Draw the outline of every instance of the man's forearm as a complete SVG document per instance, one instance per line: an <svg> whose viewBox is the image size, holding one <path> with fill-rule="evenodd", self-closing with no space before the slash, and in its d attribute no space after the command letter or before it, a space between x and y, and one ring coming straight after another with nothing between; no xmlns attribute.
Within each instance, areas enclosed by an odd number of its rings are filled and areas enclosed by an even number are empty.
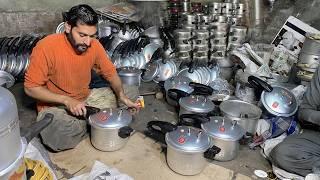
<svg viewBox="0 0 320 180"><path fill-rule="evenodd" d="M25 89L25 93L33 98L44 102L60 104L65 104L68 98L69 97L65 96L50 92L49 90L44 87L35 87L31 88L23 88Z"/></svg>
<svg viewBox="0 0 320 180"><path fill-rule="evenodd" d="M121 80L119 76L118 75L114 75L110 80L109 78L109 81L113 90L118 98L120 99L121 97L125 95L123 89Z"/></svg>

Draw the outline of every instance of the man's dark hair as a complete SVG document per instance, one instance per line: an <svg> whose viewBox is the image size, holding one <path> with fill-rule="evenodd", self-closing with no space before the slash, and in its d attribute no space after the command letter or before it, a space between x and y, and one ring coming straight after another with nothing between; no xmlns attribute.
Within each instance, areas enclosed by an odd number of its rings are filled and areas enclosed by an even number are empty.
<svg viewBox="0 0 320 180"><path fill-rule="evenodd" d="M97 24L98 22L98 17L96 12L88 5L84 4L80 4L71 8L68 12L63 13L63 17L64 21L65 21L73 27L77 25L77 23L83 24L90 25L92 26Z"/></svg>

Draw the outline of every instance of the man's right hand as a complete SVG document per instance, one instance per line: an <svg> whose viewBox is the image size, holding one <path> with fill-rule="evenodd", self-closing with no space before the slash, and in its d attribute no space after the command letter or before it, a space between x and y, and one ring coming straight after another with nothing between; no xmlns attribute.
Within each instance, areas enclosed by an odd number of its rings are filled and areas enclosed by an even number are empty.
<svg viewBox="0 0 320 180"><path fill-rule="evenodd" d="M64 99L64 104L71 113L76 116L85 116L86 114L86 110L85 105L87 105L83 102L77 100L70 97L66 97L65 101Z"/></svg>

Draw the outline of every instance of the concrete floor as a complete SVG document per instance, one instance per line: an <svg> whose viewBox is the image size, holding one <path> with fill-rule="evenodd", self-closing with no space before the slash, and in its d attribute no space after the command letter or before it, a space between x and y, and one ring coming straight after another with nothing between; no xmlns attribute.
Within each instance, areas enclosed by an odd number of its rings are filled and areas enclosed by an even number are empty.
<svg viewBox="0 0 320 180"><path fill-rule="evenodd" d="M177 117L176 110L167 104L163 99L159 100L155 99L154 95L145 96L146 107L137 115L136 120L132 123L132 127L137 131L129 140L126 146L121 150L114 152L101 152L92 147L89 138L85 139L74 149L57 153L49 153L49 156L57 173L58 179L67 179L90 171L95 160L105 163L107 166L116 168L121 172L125 173L136 179L164 179L178 179L231 179L257 179L253 172L257 169L268 171L271 169L270 165L260 154L260 149L251 150L245 145L240 146L240 152L236 159L228 162L222 162L212 161L200 175L186 177L175 173L168 168L165 159L165 154L161 152L161 146L157 143L143 135L147 122L154 120L159 120L171 122L177 122ZM35 101L24 94L22 83L18 83L10 89L16 98L21 127L28 127L36 119L35 105ZM160 88L154 83L143 83L140 92L142 94L148 92L156 91Z"/></svg>

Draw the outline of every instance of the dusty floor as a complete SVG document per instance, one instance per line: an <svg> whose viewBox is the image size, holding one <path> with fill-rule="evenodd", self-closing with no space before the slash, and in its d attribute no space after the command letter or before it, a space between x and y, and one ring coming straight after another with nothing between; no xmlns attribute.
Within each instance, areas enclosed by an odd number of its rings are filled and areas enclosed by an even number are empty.
<svg viewBox="0 0 320 180"><path fill-rule="evenodd" d="M114 152L101 152L92 147L89 138L85 139L74 149L58 153L49 153L49 156L57 173L59 179L67 179L90 171L96 159L104 163L108 166L116 168L121 172L125 173L136 179L142 180L147 179L173 179L177 180L182 179L231 179L258 179L253 173L257 168L268 172L271 168L269 164L260 154L260 149L251 150L246 146L240 146L240 152L236 159L228 162L219 162L215 161L209 162L205 170L200 174L196 176L182 176L171 171L167 165L165 159L165 154L161 152L161 148L159 144L141 134L145 128L148 121L155 120L159 120L171 122L175 122L177 118L175 109L166 104L164 100L158 100L152 95L145 96L146 108L141 111L131 126L138 131L129 140L126 146L121 150ZM34 121L36 116L35 109L35 102L24 94L22 84L20 82L10 89L16 97L21 127L28 127ZM150 92L157 89L157 84L149 83L142 86L140 93Z"/></svg>

